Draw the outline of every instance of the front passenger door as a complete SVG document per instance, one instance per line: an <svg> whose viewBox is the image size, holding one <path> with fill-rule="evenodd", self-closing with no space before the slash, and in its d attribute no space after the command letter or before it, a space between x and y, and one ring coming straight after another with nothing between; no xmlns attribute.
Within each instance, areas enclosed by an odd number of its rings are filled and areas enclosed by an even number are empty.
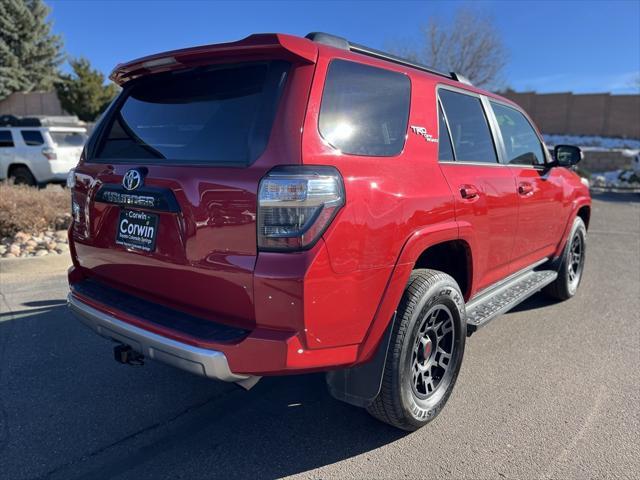
<svg viewBox="0 0 640 480"><path fill-rule="evenodd" d="M492 100L491 105L497 121L502 139L503 151L503 161L515 175L518 201L518 223L512 258L512 270L519 270L551 254L555 249L561 234L569 205L565 204L561 177L556 169L545 167L545 149L538 135L527 118L515 108Z"/></svg>

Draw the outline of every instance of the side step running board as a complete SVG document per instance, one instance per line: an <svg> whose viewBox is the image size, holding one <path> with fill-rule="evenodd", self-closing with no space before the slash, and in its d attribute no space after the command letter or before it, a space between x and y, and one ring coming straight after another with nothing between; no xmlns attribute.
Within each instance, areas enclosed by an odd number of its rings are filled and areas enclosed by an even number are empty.
<svg viewBox="0 0 640 480"><path fill-rule="evenodd" d="M530 270L495 288L482 294L469 302L466 307L467 313L467 330L469 335L485 325L491 320L511 309L555 280L558 275L556 271L548 270L534 271Z"/></svg>

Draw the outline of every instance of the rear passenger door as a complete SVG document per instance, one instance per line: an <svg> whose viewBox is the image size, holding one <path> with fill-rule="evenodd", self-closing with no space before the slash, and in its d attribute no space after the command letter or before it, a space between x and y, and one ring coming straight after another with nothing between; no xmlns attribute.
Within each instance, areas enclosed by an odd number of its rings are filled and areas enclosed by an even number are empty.
<svg viewBox="0 0 640 480"><path fill-rule="evenodd" d="M513 269L519 270L551 254L555 249L568 213L563 196L562 178L557 169L550 169L545 166L546 153L545 148L533 127L523 113L511 106L491 100L491 105L499 129L500 141L503 150L502 161L515 176L518 200L518 223L513 254Z"/></svg>
<svg viewBox="0 0 640 480"><path fill-rule="evenodd" d="M440 87L438 91L439 103L439 160L441 168L455 197L455 215L460 227L460 236L469 242L473 253L473 284L475 293L510 274L510 267L517 223L517 211L518 201L513 172L499 163L497 151L486 114L487 102L477 95L462 90Z"/></svg>

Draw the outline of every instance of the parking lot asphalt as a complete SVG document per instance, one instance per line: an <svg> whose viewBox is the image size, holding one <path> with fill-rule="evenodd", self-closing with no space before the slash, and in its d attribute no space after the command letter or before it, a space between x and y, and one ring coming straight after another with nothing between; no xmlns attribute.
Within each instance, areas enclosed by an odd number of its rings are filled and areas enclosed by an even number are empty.
<svg viewBox="0 0 640 480"><path fill-rule="evenodd" d="M81 326L66 310L66 259L19 260L0 263L0 479L49 478L53 479L262 478L518 478L640 478L640 196L600 195L594 200L585 276L576 298L557 304L538 294L469 338L460 377L448 405L436 420L416 433L401 432L371 419L365 411L331 400L321 374L262 379L249 393L233 385L214 382L149 361L144 367L122 366L112 360L112 344Z"/></svg>

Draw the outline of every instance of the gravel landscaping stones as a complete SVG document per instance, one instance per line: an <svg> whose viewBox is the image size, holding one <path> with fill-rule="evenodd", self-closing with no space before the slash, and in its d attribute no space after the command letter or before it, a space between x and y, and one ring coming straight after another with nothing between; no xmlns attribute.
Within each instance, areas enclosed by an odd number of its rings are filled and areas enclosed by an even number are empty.
<svg viewBox="0 0 640 480"><path fill-rule="evenodd" d="M49 230L34 234L30 234L22 231L18 232L12 237L5 237L0 240L0 259L13 258L21 258L37 256L56 255L66 253L69 251L68 239L66 230L58 230L56 231Z"/></svg>

